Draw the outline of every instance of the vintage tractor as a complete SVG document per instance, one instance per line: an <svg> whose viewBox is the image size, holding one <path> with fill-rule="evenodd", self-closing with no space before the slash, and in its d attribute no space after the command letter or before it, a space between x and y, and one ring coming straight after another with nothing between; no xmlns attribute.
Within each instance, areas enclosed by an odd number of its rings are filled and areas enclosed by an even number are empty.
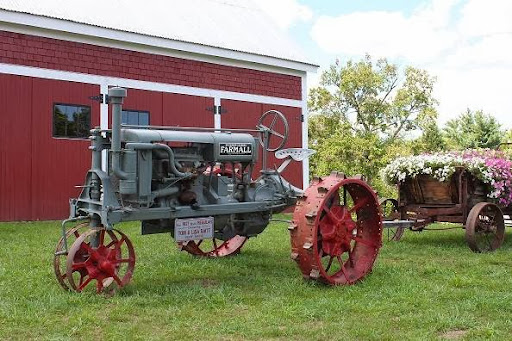
<svg viewBox="0 0 512 341"><path fill-rule="evenodd" d="M99 293L123 287L129 283L133 275L136 259L134 248L129 238L113 226L124 221L141 221L142 234L171 233L180 248L195 256L222 257L239 253L246 240L263 232L275 212L279 212L290 206L296 206L289 228L291 236L291 258L296 261L304 277L332 284L351 284L361 279L371 270L381 245L382 217L375 192L360 178L348 178L337 172L322 178L316 177L305 192L291 185L280 174L292 160L300 161L312 154L311 150L294 148L282 149L288 137L288 124L283 114L274 110L267 111L260 119L256 130L139 126L121 126L122 103L128 92L122 88L110 88L109 101L112 108L112 130L92 129L91 137L92 164L78 198L70 200L70 217L62 222L62 236L55 251L54 266L57 279L63 288L79 292L90 287ZM262 148L263 166L257 179L250 179L257 160L259 144ZM279 167L267 167L268 152L275 152L275 157L284 161ZM71 222L78 224L66 231L66 225Z"/></svg>

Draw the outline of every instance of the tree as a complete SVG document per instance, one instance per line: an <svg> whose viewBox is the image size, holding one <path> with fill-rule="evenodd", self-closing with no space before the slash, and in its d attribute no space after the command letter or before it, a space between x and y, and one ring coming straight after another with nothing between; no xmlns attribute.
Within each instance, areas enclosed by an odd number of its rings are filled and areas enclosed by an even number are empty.
<svg viewBox="0 0 512 341"><path fill-rule="evenodd" d="M472 111L468 108L465 113L463 113L458 117L447 122L444 131L447 142L450 147L456 149L495 148L500 144L503 133L500 125L495 118L488 114L485 114L482 110Z"/></svg>
<svg viewBox="0 0 512 341"><path fill-rule="evenodd" d="M422 127L423 131L422 136L412 142L412 148L415 154L427 152L437 152L441 151L446 150L447 145L442 132L435 121L431 121Z"/></svg>
<svg viewBox="0 0 512 341"><path fill-rule="evenodd" d="M379 59L375 64L368 54L364 59L357 62L349 61L343 66L338 61L321 75L320 86L311 90L309 97L309 108L311 112L336 118L339 122L349 124L349 129L364 135L376 135L388 142L392 142L406 132L420 128L425 122L436 119L437 115L435 110L436 100L432 97L434 78L430 77L426 71L411 67L407 67L402 75L396 65L390 63L385 59Z"/></svg>
<svg viewBox="0 0 512 341"><path fill-rule="evenodd" d="M330 134L326 134L319 139L312 139L311 144L316 151L311 160L311 168L312 174L328 174L333 170L337 170L343 172L348 175L363 174L371 179L375 176L380 164L384 151L381 147L376 135L364 135L353 132L347 122L336 126L331 126ZM325 121L321 115L317 115L311 118L312 124L310 127L310 133L313 133L314 129L319 126L318 121Z"/></svg>

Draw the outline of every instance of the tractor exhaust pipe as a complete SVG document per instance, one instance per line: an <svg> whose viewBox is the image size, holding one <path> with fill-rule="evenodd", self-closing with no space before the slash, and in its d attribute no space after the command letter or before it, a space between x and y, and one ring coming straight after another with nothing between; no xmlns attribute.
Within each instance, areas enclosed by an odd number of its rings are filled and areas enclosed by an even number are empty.
<svg viewBox="0 0 512 341"><path fill-rule="evenodd" d="M124 99L127 95L126 89L119 87L109 88L108 95L110 104L112 104L112 140L111 144L112 160L112 170L115 175L119 178L125 180L129 178L129 174L125 172L121 169L120 163L121 145L121 114L122 106Z"/></svg>

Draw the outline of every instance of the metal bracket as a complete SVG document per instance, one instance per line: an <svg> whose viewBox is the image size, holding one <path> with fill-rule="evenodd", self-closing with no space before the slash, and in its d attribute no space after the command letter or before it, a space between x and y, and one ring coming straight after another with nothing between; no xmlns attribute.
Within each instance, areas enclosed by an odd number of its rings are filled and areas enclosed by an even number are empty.
<svg viewBox="0 0 512 341"><path fill-rule="evenodd" d="M223 108L221 107L223 106L218 106L214 105L213 107L207 107L206 110L209 111L213 112L215 114L222 114L227 113L227 110Z"/></svg>
<svg viewBox="0 0 512 341"><path fill-rule="evenodd" d="M89 96L88 98L91 100L97 101L101 104L107 104L109 103L109 99L108 95L98 94L100 95L94 96Z"/></svg>

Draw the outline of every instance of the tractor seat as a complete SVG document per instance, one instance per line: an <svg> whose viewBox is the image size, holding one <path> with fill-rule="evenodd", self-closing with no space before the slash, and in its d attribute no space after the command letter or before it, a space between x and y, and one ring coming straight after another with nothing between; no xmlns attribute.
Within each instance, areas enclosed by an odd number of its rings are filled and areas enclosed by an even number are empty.
<svg viewBox="0 0 512 341"><path fill-rule="evenodd" d="M311 149L301 148L286 148L288 149L284 149L277 151L274 156L278 159L283 159L289 157L296 161L302 161L308 158L312 155L316 153L316 151Z"/></svg>

